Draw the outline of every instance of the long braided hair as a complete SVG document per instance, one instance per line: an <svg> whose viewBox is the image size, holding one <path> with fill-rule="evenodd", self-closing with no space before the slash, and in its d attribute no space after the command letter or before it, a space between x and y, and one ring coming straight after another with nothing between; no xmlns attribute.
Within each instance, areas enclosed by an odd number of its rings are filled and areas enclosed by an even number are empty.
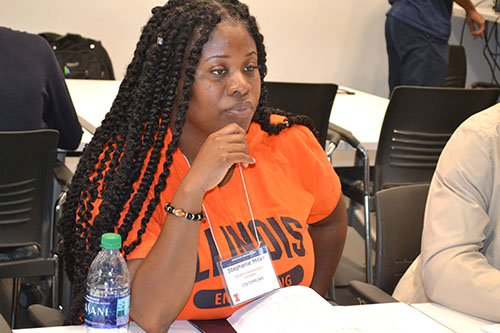
<svg viewBox="0 0 500 333"><path fill-rule="evenodd" d="M58 226L62 244L61 253L66 271L73 285L73 298L70 323L80 323L84 309L84 297L88 268L100 249L99 240L104 232L114 232L119 224L118 232L124 240L128 238L133 225L140 224L140 228L136 235L131 235L133 241L122 249L126 257L141 241L153 212L159 201L159 195L168 185L172 155L177 148L189 103L194 76L204 45L217 25L224 20L231 20L242 24L247 28L257 47L259 69L261 80L261 95L253 121L258 123L264 131L271 135L276 135L286 127L301 124L308 127L316 134L310 119L306 116L294 115L266 107L266 91L263 81L267 72L265 47L255 19L249 12L248 7L236 0L170 0L164 6L153 8L151 17L143 29L133 57L110 110L83 153L72 181ZM168 128L172 128L172 138L167 148L162 172L157 183L153 183L158 167ZM271 112L287 116L288 123L271 124L270 119ZM120 222L120 215L127 202L130 207ZM177 110L176 119L171 119L173 107ZM138 219L139 212L145 208L145 215ZM152 190L154 194L153 199L145 199ZM133 183L139 184L138 190L134 192Z"/></svg>

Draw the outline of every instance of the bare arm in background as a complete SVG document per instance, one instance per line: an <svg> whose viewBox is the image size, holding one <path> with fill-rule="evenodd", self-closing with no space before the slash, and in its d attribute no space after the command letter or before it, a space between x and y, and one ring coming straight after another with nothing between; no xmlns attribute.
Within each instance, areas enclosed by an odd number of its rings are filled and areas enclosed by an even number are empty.
<svg viewBox="0 0 500 333"><path fill-rule="evenodd" d="M472 34L475 38L479 36L483 37L485 26L485 19L479 13L476 9L471 0L454 0L457 4L461 6L466 12L466 17L465 19L467 23Z"/></svg>

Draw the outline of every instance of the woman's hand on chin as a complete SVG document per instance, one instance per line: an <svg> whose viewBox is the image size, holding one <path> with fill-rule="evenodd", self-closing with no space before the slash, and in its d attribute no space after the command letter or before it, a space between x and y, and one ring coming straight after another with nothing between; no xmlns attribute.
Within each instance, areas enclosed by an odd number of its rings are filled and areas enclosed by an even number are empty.
<svg viewBox="0 0 500 333"><path fill-rule="evenodd" d="M255 161L248 153L248 146L246 140L246 133L241 127L234 123L232 123L209 135L201 147L191 166L190 170L182 182L193 182L199 189L205 193L220 183L234 164L239 163L246 165L255 163Z"/></svg>

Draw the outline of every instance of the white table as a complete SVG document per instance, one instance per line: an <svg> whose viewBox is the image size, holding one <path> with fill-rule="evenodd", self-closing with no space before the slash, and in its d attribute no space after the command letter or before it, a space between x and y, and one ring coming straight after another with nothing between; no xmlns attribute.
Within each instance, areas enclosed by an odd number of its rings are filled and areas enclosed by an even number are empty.
<svg viewBox="0 0 500 333"><path fill-rule="evenodd" d="M456 311L434 303L421 303L419 304L412 304L413 307L457 333L468 333L481 332L481 328L495 323L482 319Z"/></svg>
<svg viewBox="0 0 500 333"><path fill-rule="evenodd" d="M402 320L408 321L407 325L416 325L420 328L423 324L417 315L413 315L407 311L399 311L405 309L402 303L400 307L395 303L387 303L385 304L361 305L339 307L338 311L345 318L365 318L365 321L372 321L373 332L377 332L376 327L380 325L388 326L386 320L394 320L394 326L401 323ZM440 324L454 332L461 333L482 333L481 329L495 323L455 311L436 304L428 303L423 303L419 304L412 304L411 306ZM62 326L60 327L37 328L25 329L16 329L12 331L15 333L81 333L85 332L84 326ZM187 321L175 321L168 333L183 333L200 332ZM131 323L129 329L129 333L142 333L144 332L136 323Z"/></svg>
<svg viewBox="0 0 500 333"><path fill-rule="evenodd" d="M353 89L340 86L334 101L330 117L330 122L351 131L354 136L360 141L362 145L368 152L370 164L374 165L377 146L381 128L389 101L389 99L381 97ZM337 167L348 166L353 166L355 152L348 143L341 142L334 152L332 159L332 164ZM350 92L355 94L348 94L344 91Z"/></svg>
<svg viewBox="0 0 500 333"><path fill-rule="evenodd" d="M66 326L52 327L40 328L18 329L13 330L13 333L85 333L85 328L82 324L78 326ZM195 328L187 321L175 321L167 333L194 333L200 331ZM145 331L140 328L135 322L131 322L129 326L129 333L144 333Z"/></svg>
<svg viewBox="0 0 500 333"><path fill-rule="evenodd" d="M382 124L389 101L389 99L341 86L335 98L330 117L330 122L351 131L354 136L361 142L365 149L370 150L376 150ZM344 92L347 91L355 94L348 94ZM337 149L343 149L341 144Z"/></svg>
<svg viewBox="0 0 500 333"><path fill-rule="evenodd" d="M485 20L489 21L494 22L499 18L500 14L493 10L494 0L486 0L481 2L478 0L474 0L476 1L471 1L475 4L480 3L476 6L476 10L483 16ZM459 17L465 18L465 11L462 7L455 3L453 5L453 15Z"/></svg>
<svg viewBox="0 0 500 333"><path fill-rule="evenodd" d="M106 114L110 109L113 102L117 94L121 81L107 80L91 80L67 79L66 82L72 100L80 122L84 128L90 133L93 134L98 126L99 127Z"/></svg>

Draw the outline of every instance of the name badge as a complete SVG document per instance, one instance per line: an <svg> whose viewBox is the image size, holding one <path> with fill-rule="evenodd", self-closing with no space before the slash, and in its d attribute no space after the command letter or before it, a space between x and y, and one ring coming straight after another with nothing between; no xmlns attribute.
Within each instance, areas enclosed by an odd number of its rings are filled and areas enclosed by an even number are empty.
<svg viewBox="0 0 500 333"><path fill-rule="evenodd" d="M254 299L266 293L281 287L275 272L267 245L250 251L243 254L220 262L224 283L225 281L226 292L229 297L230 302L232 306L236 306Z"/></svg>

